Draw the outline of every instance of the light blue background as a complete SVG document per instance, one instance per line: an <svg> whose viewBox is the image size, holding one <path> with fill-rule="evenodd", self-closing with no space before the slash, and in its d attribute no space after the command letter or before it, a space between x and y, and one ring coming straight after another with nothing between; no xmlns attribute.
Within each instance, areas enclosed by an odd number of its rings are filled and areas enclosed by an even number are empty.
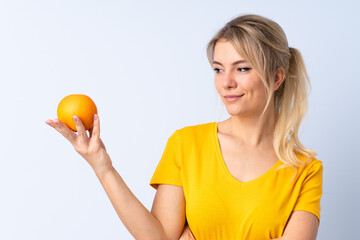
<svg viewBox="0 0 360 240"><path fill-rule="evenodd" d="M213 74L206 57L206 44L225 23L239 14L254 13L273 19L281 25L287 34L289 45L301 50L312 82L309 108L300 133L301 142L318 153L317 158L323 161L324 177L321 218L318 239L353 239L358 236L359 202L359 121L359 24L359 4L354 1L140 1L2 1L0 3L0 121L1 125L0 188L0 239L133 239L118 217L100 183L90 167L66 139L43 121L56 117L57 104L68 94L80 93L88 95L96 102L101 122L101 135L116 168L129 187L147 209L151 209L155 191L149 183L169 136L177 129L191 125L222 120L228 117L215 90Z"/></svg>

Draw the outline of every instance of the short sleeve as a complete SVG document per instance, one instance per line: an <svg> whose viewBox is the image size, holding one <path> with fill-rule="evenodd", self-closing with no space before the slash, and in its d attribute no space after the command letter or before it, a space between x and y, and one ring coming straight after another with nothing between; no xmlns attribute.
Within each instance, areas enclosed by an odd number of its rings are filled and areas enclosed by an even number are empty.
<svg viewBox="0 0 360 240"><path fill-rule="evenodd" d="M180 160L180 145L178 140L177 129L168 139L165 149L159 162L151 179L150 184L154 189L158 189L158 184L168 184L173 185L182 186Z"/></svg>
<svg viewBox="0 0 360 240"><path fill-rule="evenodd" d="M319 163L315 163L308 172L302 184L301 190L293 211L299 210L306 211L310 212L317 216L320 225L320 215L321 207L320 202L322 194L323 174L323 168L322 163L320 160Z"/></svg>

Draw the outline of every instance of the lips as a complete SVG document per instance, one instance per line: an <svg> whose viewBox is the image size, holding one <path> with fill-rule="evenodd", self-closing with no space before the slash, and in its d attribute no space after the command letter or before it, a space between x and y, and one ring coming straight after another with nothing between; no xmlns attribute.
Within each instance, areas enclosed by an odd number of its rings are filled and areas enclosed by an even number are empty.
<svg viewBox="0 0 360 240"><path fill-rule="evenodd" d="M243 95L237 95L239 96L233 95L229 95L225 97L224 97L227 102L234 102L240 99L241 99L242 96L246 94L241 94ZM229 96L234 96L232 97Z"/></svg>
<svg viewBox="0 0 360 240"><path fill-rule="evenodd" d="M246 93L244 93L240 95L227 95L223 97L225 98L230 98L241 97Z"/></svg>

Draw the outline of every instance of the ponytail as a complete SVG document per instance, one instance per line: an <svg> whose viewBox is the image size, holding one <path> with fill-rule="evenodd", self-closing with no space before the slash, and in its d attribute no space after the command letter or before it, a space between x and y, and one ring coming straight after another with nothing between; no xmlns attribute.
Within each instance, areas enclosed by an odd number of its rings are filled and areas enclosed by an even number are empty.
<svg viewBox="0 0 360 240"><path fill-rule="evenodd" d="M311 91L311 85L301 53L295 48L290 47L289 50L290 54L289 67L283 83L279 93L276 93L276 104L275 109L277 117L277 121L275 125L274 138L274 147L277 154L284 164L278 168L290 167L295 170L294 178L297 173L297 167L302 167L310 163L317 153L303 146L299 140L298 135L298 131L301 123L306 113L308 106L308 100L309 88ZM303 161L299 160L299 154L305 156L307 159L306 163Z"/></svg>

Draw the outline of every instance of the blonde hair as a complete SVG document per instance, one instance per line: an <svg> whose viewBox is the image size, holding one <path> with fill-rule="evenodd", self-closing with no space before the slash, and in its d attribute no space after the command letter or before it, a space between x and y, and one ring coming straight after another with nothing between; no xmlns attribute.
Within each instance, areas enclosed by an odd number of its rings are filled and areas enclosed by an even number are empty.
<svg viewBox="0 0 360 240"><path fill-rule="evenodd" d="M230 21L221 29L214 36L207 45L207 56L210 64L213 65L214 49L218 40L223 39L230 41L239 54L245 58L251 64L265 86L266 92L267 102L260 118L261 120L274 94L275 116L275 127L273 141L274 148L278 157L284 164L280 166L277 170L287 167L292 167L295 171L294 179L297 173L297 167L302 167L310 163L317 153L303 146L300 142L298 136L298 130L307 110L308 102L308 86L311 91L311 85L301 53L295 48L289 47L286 36L282 28L274 21L258 15L249 14L236 17ZM275 71L281 66L285 71L285 77L280 87L274 92ZM306 164L300 159L302 154L307 160Z"/></svg>

